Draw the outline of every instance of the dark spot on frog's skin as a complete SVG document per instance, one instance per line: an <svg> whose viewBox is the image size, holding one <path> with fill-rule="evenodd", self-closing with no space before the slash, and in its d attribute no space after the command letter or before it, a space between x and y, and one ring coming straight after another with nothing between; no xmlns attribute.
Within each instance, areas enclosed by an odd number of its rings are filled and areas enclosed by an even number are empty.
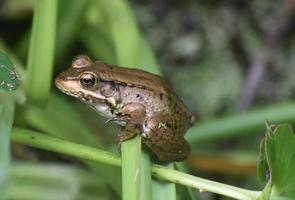
<svg viewBox="0 0 295 200"><path fill-rule="evenodd" d="M139 94L136 94L136 98L141 101L143 101L143 96Z"/></svg>
<svg viewBox="0 0 295 200"><path fill-rule="evenodd" d="M166 128L171 128L173 126L169 123L164 124L166 125Z"/></svg>
<svg viewBox="0 0 295 200"><path fill-rule="evenodd" d="M161 93L159 94L160 100L163 100L163 95L164 97L163 93Z"/></svg>
<svg viewBox="0 0 295 200"><path fill-rule="evenodd" d="M172 101L172 98L169 94L168 100L171 101Z"/></svg>
<svg viewBox="0 0 295 200"><path fill-rule="evenodd" d="M31 136L31 139L35 139L35 136Z"/></svg>

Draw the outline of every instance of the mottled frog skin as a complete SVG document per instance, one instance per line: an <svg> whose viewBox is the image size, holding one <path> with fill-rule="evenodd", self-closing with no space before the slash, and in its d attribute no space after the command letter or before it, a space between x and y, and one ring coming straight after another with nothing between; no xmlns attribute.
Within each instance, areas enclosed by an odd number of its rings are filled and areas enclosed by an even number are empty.
<svg viewBox="0 0 295 200"><path fill-rule="evenodd" d="M184 104L168 87L161 77L138 69L131 69L107 64L100 61L93 62L87 55L80 55L74 59L70 68L58 75L55 81L56 86L63 92L71 96L73 96L93 107L99 113L110 120L120 124L123 128L117 139L119 145L126 140L130 139L137 134L141 135L143 142L148 148L161 161L181 161L187 158L190 152L190 146L184 138L186 131L194 122L194 117Z"/></svg>

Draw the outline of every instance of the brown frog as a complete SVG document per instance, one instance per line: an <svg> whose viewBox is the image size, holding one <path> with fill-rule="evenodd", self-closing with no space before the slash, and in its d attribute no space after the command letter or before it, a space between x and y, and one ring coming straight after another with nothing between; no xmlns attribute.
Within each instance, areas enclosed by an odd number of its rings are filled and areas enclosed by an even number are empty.
<svg viewBox="0 0 295 200"><path fill-rule="evenodd" d="M121 132L117 137L117 141L119 145L126 140L130 139L137 134L141 135L143 143L153 152L160 161L180 161L186 159L190 152L190 146L184 138L186 131L194 122L194 117L184 104L168 87L161 77L138 69L132 69L110 65L100 61L93 62L87 55L80 55L74 59L70 68L58 75L55 81L56 86L63 92L71 96L75 97L91 106L102 115L119 124L123 127Z"/></svg>

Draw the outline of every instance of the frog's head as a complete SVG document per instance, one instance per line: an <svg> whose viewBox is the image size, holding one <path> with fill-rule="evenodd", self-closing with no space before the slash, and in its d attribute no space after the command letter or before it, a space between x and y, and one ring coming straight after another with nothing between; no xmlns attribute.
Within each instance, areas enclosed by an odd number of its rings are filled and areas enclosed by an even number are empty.
<svg viewBox="0 0 295 200"><path fill-rule="evenodd" d="M55 84L61 91L82 101L89 104L104 103L109 103L113 104L112 100L112 96L105 93L101 92L101 85L97 67L93 61L89 57L85 55L81 55L74 58L71 67L57 76L55 80Z"/></svg>

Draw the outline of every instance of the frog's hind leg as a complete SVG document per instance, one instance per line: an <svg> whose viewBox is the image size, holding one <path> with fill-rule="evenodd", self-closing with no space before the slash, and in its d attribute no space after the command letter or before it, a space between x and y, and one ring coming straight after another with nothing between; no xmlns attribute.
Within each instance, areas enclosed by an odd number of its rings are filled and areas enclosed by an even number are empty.
<svg viewBox="0 0 295 200"><path fill-rule="evenodd" d="M170 162L175 162L182 161L186 159L187 159L188 155L190 154L190 150L189 146L185 145L186 150L185 148L185 150L182 149L178 151L180 152L167 151L159 146L155 146L148 142L145 142L145 146L146 144L151 152L152 151L159 161Z"/></svg>
<svg viewBox="0 0 295 200"><path fill-rule="evenodd" d="M144 138L143 140L144 144L148 147L151 152L155 154L157 158L161 161L166 161L170 162L177 161L182 161L186 159L190 153L190 147L186 140L183 138L177 138L177 140L172 142L162 143L155 143L155 141ZM159 139L164 141L166 141L163 139Z"/></svg>
<svg viewBox="0 0 295 200"><path fill-rule="evenodd" d="M179 134L174 131L168 124L162 122L154 126L150 129L148 133L143 133L143 141L145 145L149 148L151 152L153 152L160 161L166 161L170 162L175 161L181 161L186 159L190 153L190 147L187 141L184 139L183 134Z"/></svg>

